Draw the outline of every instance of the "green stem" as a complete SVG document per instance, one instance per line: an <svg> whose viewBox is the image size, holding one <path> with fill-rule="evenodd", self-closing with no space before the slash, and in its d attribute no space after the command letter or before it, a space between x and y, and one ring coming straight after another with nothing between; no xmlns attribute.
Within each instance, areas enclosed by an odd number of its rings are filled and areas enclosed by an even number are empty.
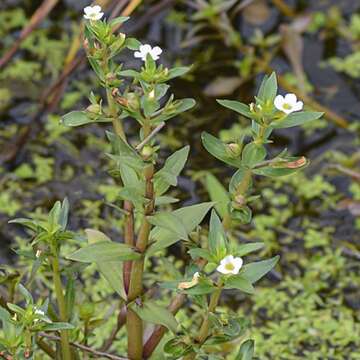
<svg viewBox="0 0 360 360"><path fill-rule="evenodd" d="M119 136L125 141L126 141L126 137L124 132L122 123L120 119L118 117L117 110L115 102L111 93L111 89L107 88L106 89L107 100L108 102L110 114L112 118L112 122L115 133Z"/></svg>
<svg viewBox="0 0 360 360"><path fill-rule="evenodd" d="M197 338L197 342L198 342L201 347L206 340L209 334L209 330L210 324L209 315L214 312L216 308L221 295L222 288L218 287L211 295L208 310L205 316L199 332L199 336ZM195 359L197 353L193 352L184 357L184 360L191 360Z"/></svg>
<svg viewBox="0 0 360 360"><path fill-rule="evenodd" d="M255 140L253 141L257 144L264 144L265 140L265 134L268 127L269 126L260 126L259 133Z"/></svg>
<svg viewBox="0 0 360 360"><path fill-rule="evenodd" d="M65 300L63 292L60 271L59 261L56 256L51 259L53 274L53 279L55 290L56 297L58 305L60 316L60 320L64 322L68 321L67 317L67 313ZM72 359L70 347L69 343L68 330L60 330L61 340L61 345L63 360L70 360Z"/></svg>
<svg viewBox="0 0 360 360"><path fill-rule="evenodd" d="M222 289L218 287L211 296L208 310L204 320L200 329L200 332L198 337L198 341L201 345L204 343L208 336L209 332L209 317L210 313L214 312L218 303L221 293Z"/></svg>
<svg viewBox="0 0 360 360"><path fill-rule="evenodd" d="M153 184L154 168L153 164L149 164L144 168L145 186L145 196L148 201L144 209L144 216L138 235L136 246L139 252L144 253L147 247L151 226L147 219L147 216L152 214L154 210L154 186ZM129 360L141 360L143 356L143 345L142 341L143 335L143 324L141 319L132 310L128 308L127 319L128 352ZM128 301L133 301L138 297L142 295L143 289L143 283L142 283L144 264L144 258L136 261L133 261L132 266L128 296Z"/></svg>

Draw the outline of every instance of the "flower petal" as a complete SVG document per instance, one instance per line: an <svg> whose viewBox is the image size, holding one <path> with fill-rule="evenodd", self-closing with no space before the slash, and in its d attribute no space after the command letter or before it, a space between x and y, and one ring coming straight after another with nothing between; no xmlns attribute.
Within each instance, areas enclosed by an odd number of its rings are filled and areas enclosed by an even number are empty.
<svg viewBox="0 0 360 360"><path fill-rule="evenodd" d="M152 54L154 54L156 56L160 55L162 53L162 49L158 46L155 46L152 50Z"/></svg>
<svg viewBox="0 0 360 360"><path fill-rule="evenodd" d="M303 109L303 103L302 101L298 101L293 107L292 110L295 111L299 111Z"/></svg>
<svg viewBox="0 0 360 360"><path fill-rule="evenodd" d="M142 51L143 55L144 53L146 54L150 52L151 50L151 46L148 44L144 44L146 45L140 45L139 49L141 53Z"/></svg>
<svg viewBox="0 0 360 360"><path fill-rule="evenodd" d="M94 12L99 13L100 13L102 9L101 6L97 5L94 5L96 6L92 6L94 7L92 8Z"/></svg>
<svg viewBox="0 0 360 360"><path fill-rule="evenodd" d="M87 14L92 13L92 7L90 6L88 6L84 8L84 13Z"/></svg>
<svg viewBox="0 0 360 360"><path fill-rule="evenodd" d="M277 95L274 100L274 104L277 109L281 111L283 111L283 107L285 100L283 96L281 95Z"/></svg>
<svg viewBox="0 0 360 360"><path fill-rule="evenodd" d="M217 267L217 271L223 274L228 274L229 272L229 270L227 270L224 264L221 264Z"/></svg>
<svg viewBox="0 0 360 360"><path fill-rule="evenodd" d="M285 95L285 103L286 103L292 106L292 107L297 103L297 99L296 95L292 93L289 93Z"/></svg>

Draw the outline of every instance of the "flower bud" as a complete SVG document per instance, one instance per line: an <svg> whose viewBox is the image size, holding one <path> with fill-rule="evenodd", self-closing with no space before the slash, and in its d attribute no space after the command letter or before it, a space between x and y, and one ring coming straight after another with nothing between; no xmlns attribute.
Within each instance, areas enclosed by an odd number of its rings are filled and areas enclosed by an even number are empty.
<svg viewBox="0 0 360 360"><path fill-rule="evenodd" d="M227 152L229 156L234 157L238 157L241 153L242 148L241 147L238 143L231 143L227 145Z"/></svg>
<svg viewBox="0 0 360 360"><path fill-rule="evenodd" d="M148 160L153 154L153 150L151 146L149 145L145 145L141 151L141 155L143 156L144 160Z"/></svg>
<svg viewBox="0 0 360 360"><path fill-rule="evenodd" d="M114 73L110 72L111 73L106 74L106 81L110 82L116 80L116 75Z"/></svg>
<svg viewBox="0 0 360 360"><path fill-rule="evenodd" d="M85 319L89 319L93 314L95 310L94 305L90 303L85 303L80 306L79 312L80 318Z"/></svg>
<svg viewBox="0 0 360 360"><path fill-rule="evenodd" d="M98 104L92 104L88 106L86 110L87 112L95 114L101 114L101 106Z"/></svg>
<svg viewBox="0 0 360 360"><path fill-rule="evenodd" d="M232 203L232 207L235 209L241 209L245 204L246 206L246 199L243 195L239 194L237 194L236 196L235 194L234 201Z"/></svg>

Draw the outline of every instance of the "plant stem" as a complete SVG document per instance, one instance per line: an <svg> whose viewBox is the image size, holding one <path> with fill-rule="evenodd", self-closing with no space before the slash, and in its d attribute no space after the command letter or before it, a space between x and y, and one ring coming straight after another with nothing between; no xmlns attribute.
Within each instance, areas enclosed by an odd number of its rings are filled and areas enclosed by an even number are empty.
<svg viewBox="0 0 360 360"><path fill-rule="evenodd" d="M201 347L206 340L209 334L209 323L210 325L209 317L210 313L214 312L216 308L221 294L222 289L223 288L219 287L211 294L210 301L207 313L206 314L200 329L199 335L197 338L197 342L198 342ZM193 352L184 357L184 360L191 360L195 359L197 353Z"/></svg>
<svg viewBox="0 0 360 360"><path fill-rule="evenodd" d="M59 259L55 256L51 259L53 274L53 278L55 290L60 316L60 320L67 323L67 314L66 305L63 292L61 279L60 274ZM61 343L62 355L64 360L70 360L72 359L69 342L68 334L68 330L60 330L61 338Z"/></svg>
<svg viewBox="0 0 360 360"><path fill-rule="evenodd" d="M135 246L134 227L134 208L132 203L128 201L124 201L124 210L128 213L126 216L124 226L124 239L126 244L131 246ZM131 271L132 267L132 261L125 261L123 265L123 269L124 289L127 294L129 290Z"/></svg>
<svg viewBox="0 0 360 360"><path fill-rule="evenodd" d="M198 337L198 341L201 345L202 344L204 343L208 335L209 331L209 314L215 311L217 305L221 294L222 289L218 287L213 293L210 298L210 301L208 310L204 320L200 329L200 332Z"/></svg>
<svg viewBox="0 0 360 360"><path fill-rule="evenodd" d="M139 252L144 253L148 243L151 226L146 217L146 216L151 215L154 209L154 186L153 184L154 168L153 164L149 164L144 168L145 186L145 197L148 201L144 209L144 216L138 235L136 246ZM128 357L133 360L142 360L143 346L142 342L143 334L143 325L142 320L128 307L127 318L128 353ZM143 287L142 280L144 264L144 258L133 262L132 267L130 283L128 295L128 301L133 301L138 297L142 295ZM144 130L145 137L149 134Z"/></svg>
<svg viewBox="0 0 360 360"><path fill-rule="evenodd" d="M119 136L125 141L126 141L126 137L123 128L121 120L118 117L116 106L116 105L112 96L110 88L106 88L106 92L107 98L110 114L112 118L112 122L115 133Z"/></svg>

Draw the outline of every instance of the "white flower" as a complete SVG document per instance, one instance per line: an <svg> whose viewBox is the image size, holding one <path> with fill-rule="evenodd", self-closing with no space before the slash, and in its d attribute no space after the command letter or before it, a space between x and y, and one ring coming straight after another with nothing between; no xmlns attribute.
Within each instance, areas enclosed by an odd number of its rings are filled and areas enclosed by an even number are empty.
<svg viewBox="0 0 360 360"><path fill-rule="evenodd" d="M233 255L229 255L227 256L221 260L220 264L217 268L217 271L223 274L231 274L235 275L238 274L243 264L243 262L242 258L238 257L233 258L235 257Z"/></svg>
<svg viewBox="0 0 360 360"><path fill-rule="evenodd" d="M302 101L298 101L296 95L291 93L285 95L285 97L281 95L278 95L275 97L274 104L277 109L287 114L289 114L293 112L302 110L303 106L303 102Z"/></svg>
<svg viewBox="0 0 360 360"><path fill-rule="evenodd" d="M149 53L153 60L157 60L159 59L159 55L162 53L162 49L160 47L156 46L153 48L148 44L144 44L146 45L140 45L139 50L134 53L135 58L140 58L143 60L141 61L146 61L146 58Z"/></svg>
<svg viewBox="0 0 360 360"><path fill-rule="evenodd" d="M103 17L104 13L103 14L101 7L98 5L94 5L96 6L88 6L84 8L84 18L90 20L94 21L99 20Z"/></svg>
<svg viewBox="0 0 360 360"><path fill-rule="evenodd" d="M178 284L178 289L188 289L192 287L193 287L198 284L200 275L199 272L195 272L191 281L187 282L182 282Z"/></svg>

